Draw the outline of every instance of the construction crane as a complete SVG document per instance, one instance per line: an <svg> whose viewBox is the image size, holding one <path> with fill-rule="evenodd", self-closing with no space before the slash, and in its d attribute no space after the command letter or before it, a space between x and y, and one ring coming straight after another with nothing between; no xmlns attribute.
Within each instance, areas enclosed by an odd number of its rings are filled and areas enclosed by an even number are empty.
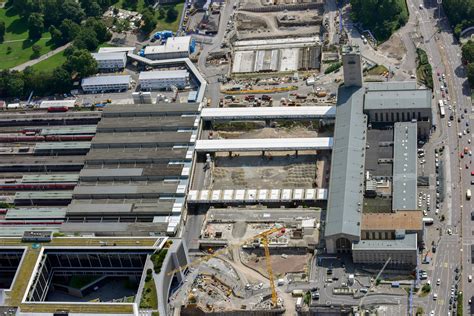
<svg viewBox="0 0 474 316"><path fill-rule="evenodd" d="M375 285L377 281L377 280L383 272L388 264L391 260L391 257L388 257L388 258L381 269L378 273L374 280ZM369 292L371 290L374 288L374 284L372 284L369 289L361 298L359 302L359 311L362 307L363 303L363 301Z"/></svg>
<svg viewBox="0 0 474 316"><path fill-rule="evenodd" d="M197 265L210 259L223 254L233 248L238 247L256 239L260 239L263 246L266 262L266 267L270 283L271 295L271 301L273 307L277 307L278 298L274 281L273 269L272 269L268 237L274 233L284 230L284 228L274 227L247 239L236 244L229 245L228 247L220 249L212 253L199 258L189 263L178 268L168 272L168 275L172 275L178 272Z"/></svg>

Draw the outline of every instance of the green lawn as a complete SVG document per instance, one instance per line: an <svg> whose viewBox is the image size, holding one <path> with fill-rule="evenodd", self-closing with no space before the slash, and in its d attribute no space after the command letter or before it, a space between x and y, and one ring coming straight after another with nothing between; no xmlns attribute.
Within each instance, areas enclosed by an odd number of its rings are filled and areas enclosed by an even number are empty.
<svg viewBox="0 0 474 316"><path fill-rule="evenodd" d="M382 65L378 65L369 70L367 72L368 75L380 75L384 74L384 73L389 70L384 66Z"/></svg>
<svg viewBox="0 0 474 316"><path fill-rule="evenodd" d="M156 31L165 30L170 30L174 32L178 30L179 23L181 19L183 12L184 5L184 1L179 1L173 4L162 5L166 12L167 9L174 6L179 13L179 14L176 20L172 22L166 22L166 16L161 19L158 19L158 11L156 11L157 23ZM144 4L144 0L138 0L136 11L138 12L142 12L145 6ZM123 0L119 0L116 6L125 9L129 10L132 8L123 8Z"/></svg>
<svg viewBox="0 0 474 316"><path fill-rule="evenodd" d="M26 19L20 17L14 9L8 9L4 8L0 10L0 20L5 22L6 30L5 41L24 39L27 37L27 23Z"/></svg>
<svg viewBox="0 0 474 316"><path fill-rule="evenodd" d="M40 55L45 54L53 49L53 45L49 40L50 36L50 32L44 32L41 39L35 42L28 40L28 33L26 23L26 21L22 18L12 9L2 8L4 9L0 9L0 20L5 22L6 28L6 32L4 42L0 46L0 58L2 61L0 64L0 69L4 69L11 68L32 59L33 55L32 47L35 43L42 47ZM11 53L7 53L10 49Z"/></svg>
<svg viewBox="0 0 474 316"><path fill-rule="evenodd" d="M33 52L32 47L35 43L42 47L40 55L47 53L53 49L52 45L49 39L41 39L34 43L28 40L1 44L0 45L0 58L2 61L0 64L0 69L6 69L14 67L28 61L28 60L32 59ZM8 53L8 47L11 47L11 51L12 52Z"/></svg>
<svg viewBox="0 0 474 316"><path fill-rule="evenodd" d="M151 309L155 309L155 311L158 307L157 295L155 283L153 279L153 278L144 284L142 296L140 302L140 308Z"/></svg>
<svg viewBox="0 0 474 316"><path fill-rule="evenodd" d="M179 12L179 14L176 20L170 23L169 23L165 21L166 17L162 19L158 19L157 28L156 26L156 31L167 30L169 30L175 32L178 30L180 20L183 13L184 3L185 2L181 2L181 3L167 5L163 5L164 9L166 10L170 7L175 6L177 11Z"/></svg>
<svg viewBox="0 0 474 316"><path fill-rule="evenodd" d="M51 71L60 66L63 65L66 60L66 56L64 55L64 51L56 54L34 65L32 68L38 71Z"/></svg>

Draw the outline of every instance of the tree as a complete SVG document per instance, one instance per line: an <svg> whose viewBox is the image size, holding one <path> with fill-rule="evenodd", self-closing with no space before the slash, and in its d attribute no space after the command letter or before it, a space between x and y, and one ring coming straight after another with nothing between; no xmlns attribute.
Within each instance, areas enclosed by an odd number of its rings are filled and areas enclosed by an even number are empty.
<svg viewBox="0 0 474 316"><path fill-rule="evenodd" d="M467 65L467 76L469 83L472 89L473 87L474 89L474 63L471 63Z"/></svg>
<svg viewBox="0 0 474 316"><path fill-rule="evenodd" d="M31 67L27 67L22 73L24 84L24 94L27 94L33 91L38 95L43 95L47 94L50 90L51 72L42 72L36 71Z"/></svg>
<svg viewBox="0 0 474 316"><path fill-rule="evenodd" d="M108 41L112 38L112 34L108 31L107 27L104 22L100 19L96 18L90 18L86 20L85 26L93 29L97 36L97 40L101 43Z"/></svg>
<svg viewBox="0 0 474 316"><path fill-rule="evenodd" d="M44 18L42 14L38 13L32 13L28 19L28 24L27 22L29 33L29 38L34 39L38 39L41 37L44 27Z"/></svg>
<svg viewBox="0 0 474 316"><path fill-rule="evenodd" d="M144 0L144 4L147 6L153 6L156 2L156 0Z"/></svg>
<svg viewBox="0 0 474 316"><path fill-rule="evenodd" d="M394 31L404 25L408 20L408 14L405 1L395 0L350 0L351 8L351 15L352 19L363 24L364 28L368 28L380 42L389 38Z"/></svg>
<svg viewBox="0 0 474 316"><path fill-rule="evenodd" d="M62 32L57 28L55 26L51 25L49 28L49 31L51 35L51 39L56 46L59 46L65 42L63 36Z"/></svg>
<svg viewBox="0 0 474 316"><path fill-rule="evenodd" d="M99 44L99 42L97 38L97 34L95 32L92 28L83 28L75 38L73 44L77 49L86 49L90 51L92 51L96 49Z"/></svg>
<svg viewBox="0 0 474 316"><path fill-rule="evenodd" d="M467 27L472 26L472 21L474 21L474 0L442 0L444 10L451 24L454 28L454 35L459 36L461 31Z"/></svg>
<svg viewBox="0 0 474 316"><path fill-rule="evenodd" d="M88 16L94 17L98 17L101 16L102 12L102 8L100 6L97 2L92 2L90 6L89 8L88 6L87 12L86 10Z"/></svg>
<svg viewBox="0 0 474 316"><path fill-rule="evenodd" d="M136 10L138 2L138 0L124 0L123 3L123 7L126 8L133 10Z"/></svg>
<svg viewBox="0 0 474 316"><path fill-rule="evenodd" d="M25 84L20 72L11 72L9 77L5 84L6 95L12 97L16 97L23 96L24 88Z"/></svg>
<svg viewBox="0 0 474 316"><path fill-rule="evenodd" d="M96 61L87 50L76 50L68 57L63 67L72 74L77 73L81 77L86 77L96 73L97 71L97 63Z"/></svg>
<svg viewBox="0 0 474 316"><path fill-rule="evenodd" d="M173 6L167 10L166 17L166 22L170 23L176 21L177 18L179 13L178 12L174 6Z"/></svg>
<svg viewBox="0 0 474 316"><path fill-rule="evenodd" d="M52 75L51 82L51 86L55 88L57 92L61 92L63 93L69 91L71 87L71 76L69 72L65 69L62 67L58 67L53 70Z"/></svg>
<svg viewBox="0 0 474 316"><path fill-rule="evenodd" d="M160 20L164 18L166 14L166 11L165 10L161 5L158 10L158 19L160 19Z"/></svg>
<svg viewBox="0 0 474 316"><path fill-rule="evenodd" d="M13 8L14 8L23 16L26 11L26 10L28 7L28 0L12 0L11 3Z"/></svg>
<svg viewBox="0 0 474 316"><path fill-rule="evenodd" d="M462 58L468 63L473 63L474 61L474 41L469 40L469 41L462 46Z"/></svg>
<svg viewBox="0 0 474 316"><path fill-rule="evenodd" d="M80 3L87 17L97 17L101 15L103 11L103 9L101 5L95 0L81 0Z"/></svg>
<svg viewBox="0 0 474 316"><path fill-rule="evenodd" d="M37 44L34 44L32 47L33 54L32 57L35 58L39 57L41 52L41 46Z"/></svg>
<svg viewBox="0 0 474 316"><path fill-rule="evenodd" d="M76 23L71 20L67 19L66 19L60 24L59 29L63 36L63 41L66 42L73 40L79 32L80 30L80 26Z"/></svg>
<svg viewBox="0 0 474 316"><path fill-rule="evenodd" d="M44 6L43 10L38 12L46 13L45 20L46 25L58 25L61 23L62 13L62 6L55 0L44 0L40 2L42 2ZM36 1L39 2L41 1Z"/></svg>
<svg viewBox="0 0 474 316"><path fill-rule="evenodd" d="M6 31L5 23L4 21L0 21L0 42L1 44L4 40L5 33Z"/></svg>
<svg viewBox="0 0 474 316"><path fill-rule="evenodd" d="M77 49L73 46L68 46L64 51L64 56L66 56L67 57L72 55L76 50Z"/></svg>
<svg viewBox="0 0 474 316"><path fill-rule="evenodd" d="M428 284L424 284L422 288L422 292L427 293L429 293L431 290L431 286Z"/></svg>
<svg viewBox="0 0 474 316"><path fill-rule="evenodd" d="M79 23L85 18L85 14L83 9L81 8L79 3L74 0L56 0L61 6L62 10L61 19L69 19L77 23Z"/></svg>
<svg viewBox="0 0 474 316"><path fill-rule="evenodd" d="M156 23L155 17L153 13L150 9L148 9L144 11L142 17L142 21L143 23L141 29L143 33L148 34L152 31L153 31L155 27L157 22Z"/></svg>

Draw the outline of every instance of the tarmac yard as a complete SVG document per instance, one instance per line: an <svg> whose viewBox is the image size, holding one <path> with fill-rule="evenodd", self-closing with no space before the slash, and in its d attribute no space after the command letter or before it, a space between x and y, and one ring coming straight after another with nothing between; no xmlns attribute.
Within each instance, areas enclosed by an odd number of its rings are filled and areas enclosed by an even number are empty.
<svg viewBox="0 0 474 316"><path fill-rule="evenodd" d="M307 272L308 270L307 264L312 256L306 253L306 250L300 251L293 251L287 248L282 250L270 249L271 257L271 263L274 274L276 278L283 278L286 274L293 273ZM254 249L250 250L246 249L241 252L241 259L244 264L256 270L266 277L268 276L265 258L262 249Z"/></svg>

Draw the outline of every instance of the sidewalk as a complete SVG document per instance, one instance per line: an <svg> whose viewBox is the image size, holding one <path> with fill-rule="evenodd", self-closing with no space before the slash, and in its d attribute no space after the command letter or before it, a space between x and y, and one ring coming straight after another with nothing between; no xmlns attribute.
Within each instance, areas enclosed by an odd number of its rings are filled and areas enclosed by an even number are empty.
<svg viewBox="0 0 474 316"><path fill-rule="evenodd" d="M15 67L10 70L22 71L27 67L32 66L54 55L63 51L72 44L68 43L51 51L41 56L36 59L30 60L29 61Z"/></svg>

